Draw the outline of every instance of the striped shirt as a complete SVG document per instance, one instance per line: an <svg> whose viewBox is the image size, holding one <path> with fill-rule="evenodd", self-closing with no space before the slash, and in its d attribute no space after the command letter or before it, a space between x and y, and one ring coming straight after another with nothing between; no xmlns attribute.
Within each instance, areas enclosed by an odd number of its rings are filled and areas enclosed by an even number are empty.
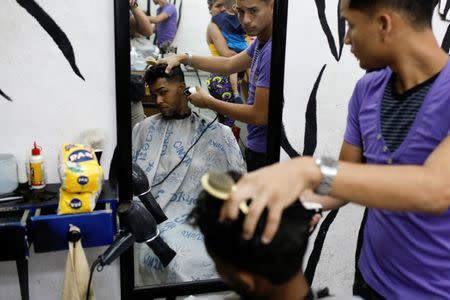
<svg viewBox="0 0 450 300"><path fill-rule="evenodd" d="M422 83L408 90L402 94L399 94L395 89L395 75L393 74L385 90L381 107L381 130L386 144L391 152L395 152L406 137L413 123L425 97L428 93L433 83L439 74L436 75Z"/></svg>

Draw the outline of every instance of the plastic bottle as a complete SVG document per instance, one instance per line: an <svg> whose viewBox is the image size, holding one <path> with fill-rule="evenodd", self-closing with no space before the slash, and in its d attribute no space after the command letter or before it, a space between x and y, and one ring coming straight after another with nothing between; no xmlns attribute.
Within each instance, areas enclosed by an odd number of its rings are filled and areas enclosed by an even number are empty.
<svg viewBox="0 0 450 300"><path fill-rule="evenodd" d="M41 153L42 148L37 146L36 142L34 142L34 147L31 152L31 156L29 160L29 184L31 189L43 189L45 186L45 172L44 159Z"/></svg>

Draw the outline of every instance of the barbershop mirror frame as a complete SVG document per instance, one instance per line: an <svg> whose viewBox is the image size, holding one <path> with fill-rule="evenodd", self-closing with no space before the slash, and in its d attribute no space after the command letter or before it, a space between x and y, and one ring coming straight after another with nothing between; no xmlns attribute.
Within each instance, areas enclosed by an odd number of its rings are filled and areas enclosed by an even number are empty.
<svg viewBox="0 0 450 300"><path fill-rule="evenodd" d="M131 110L129 102L129 89L130 73L129 24L128 1L124 0L114 0L115 34L116 103L117 111L117 137L120 171L118 175L119 193L119 201L124 202L132 198L131 164ZM287 2L282 0L274 0L274 13L273 28L277 28L273 33L272 42L273 46L272 51L271 86L270 91L267 151L268 155L268 164L279 162L280 150L284 70L287 12ZM149 299L161 297L175 298L177 296L215 292L228 290L227 286L219 279L205 280L197 282L185 282L172 284L136 287L134 276L134 260L133 247L122 255L120 261L121 299Z"/></svg>

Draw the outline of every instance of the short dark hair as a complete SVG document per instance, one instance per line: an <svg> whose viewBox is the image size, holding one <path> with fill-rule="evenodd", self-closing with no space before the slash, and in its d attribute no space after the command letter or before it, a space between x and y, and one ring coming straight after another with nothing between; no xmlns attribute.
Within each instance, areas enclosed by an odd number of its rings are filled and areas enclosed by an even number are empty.
<svg viewBox="0 0 450 300"><path fill-rule="evenodd" d="M362 11L369 15L371 15L376 12L379 8L386 7L391 8L399 11L405 13L409 20L411 25L421 28L426 27L431 27L432 23L432 18L434 9L438 1L436 0L350 0L349 7L350 8Z"/></svg>
<svg viewBox="0 0 450 300"><path fill-rule="evenodd" d="M153 83L160 78L166 78L168 81L185 82L184 72L182 70L180 66L173 67L170 73L166 73L165 71L167 67L167 64L156 64L147 69L145 73L144 78L145 82L149 85Z"/></svg>
<svg viewBox="0 0 450 300"><path fill-rule="evenodd" d="M236 220L232 221L219 222L218 220L223 201L213 197L204 191L202 191L195 206L190 215L191 224L199 227L204 236L205 245L209 252L224 262L233 266L238 269L262 276L274 284L279 285L288 281L301 271L304 254L307 246L310 218L307 214L305 209L299 201L284 210L279 228L274 238L270 244L262 244L261 238L266 222L268 213L267 208L263 213L258 223L253 238L249 240L242 239L242 230L245 217L241 212ZM240 175L233 172L229 172L236 180Z"/></svg>

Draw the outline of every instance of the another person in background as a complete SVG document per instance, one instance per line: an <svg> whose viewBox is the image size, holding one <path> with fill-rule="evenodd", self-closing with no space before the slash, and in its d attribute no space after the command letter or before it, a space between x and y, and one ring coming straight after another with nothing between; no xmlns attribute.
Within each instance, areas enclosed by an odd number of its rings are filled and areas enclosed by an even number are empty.
<svg viewBox="0 0 450 300"><path fill-rule="evenodd" d="M231 79L232 75L222 75L211 73L207 81L207 85L210 95L217 99L228 102L235 102L233 95L239 95L238 89L237 76L234 76L234 85ZM219 28L211 21L207 28L206 40L212 56L222 56L227 57L235 55L237 53L229 48ZM208 6L210 13L213 17L219 14L225 10L224 4L224 0L208 0ZM233 128L235 122L233 118L219 114L219 122Z"/></svg>
<svg viewBox="0 0 450 300"><path fill-rule="evenodd" d="M156 16L149 16L148 18L150 22L156 24L156 43L163 53L165 53L167 49L172 43L176 35L177 31L177 10L175 6L166 0L153 0L155 5L159 5Z"/></svg>
<svg viewBox="0 0 450 300"><path fill-rule="evenodd" d="M153 33L153 26L148 19L148 17L138 6L137 0L129 0L130 14L130 35L134 37L137 33L147 37L151 36Z"/></svg>
<svg viewBox="0 0 450 300"><path fill-rule="evenodd" d="M237 0L236 7L240 22L248 34L257 38L247 50L230 57L194 56L188 53L175 55L163 59L159 62L168 64L167 72L181 63L213 73L224 74L232 74L250 69L249 97L246 104L238 104L221 101L211 96L201 88L197 87L198 92L188 97L192 104L198 107L211 109L219 113L248 124L248 135L245 153L247 165L249 171L265 166L267 162L267 128L269 108L270 71L271 67L273 10L274 0Z"/></svg>
<svg viewBox="0 0 450 300"><path fill-rule="evenodd" d="M234 8L235 0L213 0L211 6L212 18L207 30L207 43L213 56L219 56L230 57L245 50L249 46L246 39L247 35L240 23L238 18L235 13ZM239 92L238 83L238 74L234 73L229 76L229 80L231 84L234 103L243 103L242 99ZM214 73L211 78L218 77Z"/></svg>

